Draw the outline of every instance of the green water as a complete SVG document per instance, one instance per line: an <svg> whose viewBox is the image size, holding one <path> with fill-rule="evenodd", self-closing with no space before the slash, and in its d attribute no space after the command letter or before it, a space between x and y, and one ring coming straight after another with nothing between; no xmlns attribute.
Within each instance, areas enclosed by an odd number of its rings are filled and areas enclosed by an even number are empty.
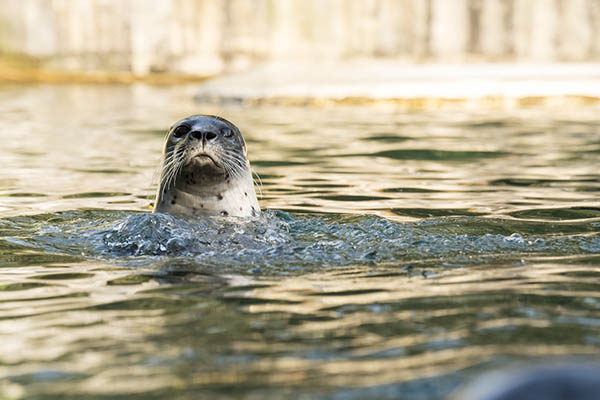
<svg viewBox="0 0 600 400"><path fill-rule="evenodd" d="M448 110L412 112L386 108L308 108L221 106L192 103L194 87L154 88L143 86L8 86L0 89L0 311L0 398L65 399L197 399L442 399L483 372L527 362L546 363L555 359L597 361L600 350L600 172L600 109L594 107L510 110ZM156 173L165 130L173 122L192 113L220 114L237 124L245 135L252 164L262 181L262 218L241 224L229 221L186 221L148 214L156 185Z"/></svg>

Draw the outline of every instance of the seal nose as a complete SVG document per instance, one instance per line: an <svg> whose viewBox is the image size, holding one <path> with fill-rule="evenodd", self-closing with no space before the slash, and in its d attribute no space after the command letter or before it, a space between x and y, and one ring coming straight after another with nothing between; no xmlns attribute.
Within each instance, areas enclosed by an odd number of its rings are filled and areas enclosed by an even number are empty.
<svg viewBox="0 0 600 400"><path fill-rule="evenodd" d="M189 133L195 139L203 141L209 141L213 140L217 137L216 133L210 130L196 130Z"/></svg>

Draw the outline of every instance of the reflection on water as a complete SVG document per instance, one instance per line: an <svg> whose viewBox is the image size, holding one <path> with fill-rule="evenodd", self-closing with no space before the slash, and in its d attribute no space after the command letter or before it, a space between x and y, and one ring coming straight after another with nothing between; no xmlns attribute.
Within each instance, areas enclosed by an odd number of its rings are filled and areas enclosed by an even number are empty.
<svg viewBox="0 0 600 400"><path fill-rule="evenodd" d="M600 109L573 109L411 113L379 108L229 108L192 104L193 88L7 86L0 90L0 155L4 166L0 178L0 398L214 398L441 399L479 373L525 361L561 358L595 359L600 351L600 208L596 197L600 187ZM227 221L185 221L149 214L164 129L187 113L218 113L234 121L245 134L252 163L262 179L262 207L269 210L259 219L238 224Z"/></svg>

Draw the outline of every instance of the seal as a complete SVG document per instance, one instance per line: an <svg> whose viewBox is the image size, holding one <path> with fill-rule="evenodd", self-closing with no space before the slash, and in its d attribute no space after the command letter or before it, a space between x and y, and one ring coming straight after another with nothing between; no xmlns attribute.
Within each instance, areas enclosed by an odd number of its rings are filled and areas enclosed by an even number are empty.
<svg viewBox="0 0 600 400"><path fill-rule="evenodd" d="M164 147L162 167L159 185L153 212L158 213L191 215L244 217L255 216L260 213L245 142L239 129L232 123L218 116L206 115L193 115L177 122L169 129Z"/></svg>

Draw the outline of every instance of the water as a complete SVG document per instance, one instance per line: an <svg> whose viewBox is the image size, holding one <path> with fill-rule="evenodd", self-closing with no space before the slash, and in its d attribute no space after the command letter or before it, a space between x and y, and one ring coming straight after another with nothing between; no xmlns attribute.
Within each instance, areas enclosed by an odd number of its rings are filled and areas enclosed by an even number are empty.
<svg viewBox="0 0 600 400"><path fill-rule="evenodd" d="M555 360L596 361L600 350L600 209L597 196L600 189L600 109L591 107L511 110L447 110L412 112L382 108L307 108L221 106L193 104L194 87L154 88L143 86L8 86L0 89L0 160L0 388L0 397L47 399L189 398L258 399L442 399L483 372L522 363ZM219 114L235 122L245 134L253 166L262 179L262 217L245 220L184 220L150 213L164 131L176 119L199 112Z"/></svg>

